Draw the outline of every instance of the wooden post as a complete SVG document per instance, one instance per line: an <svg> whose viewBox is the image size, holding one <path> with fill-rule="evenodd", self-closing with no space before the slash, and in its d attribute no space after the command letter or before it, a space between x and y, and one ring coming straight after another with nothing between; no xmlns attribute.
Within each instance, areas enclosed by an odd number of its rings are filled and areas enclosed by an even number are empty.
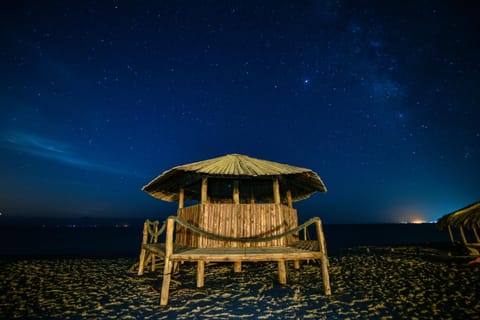
<svg viewBox="0 0 480 320"><path fill-rule="evenodd" d="M154 226L154 230L155 236L153 239L153 243L158 243L158 221L155 221ZM156 256L152 251L151 258L151 268L152 272L155 271L156 265Z"/></svg>
<svg viewBox="0 0 480 320"><path fill-rule="evenodd" d="M466 237L464 233L463 227L461 226L459 226L461 237L464 244L467 244L468 243Z"/></svg>
<svg viewBox="0 0 480 320"><path fill-rule="evenodd" d="M280 190L278 177L273 180L273 192L274 202L275 204L279 204L281 203L280 194Z"/></svg>
<svg viewBox="0 0 480 320"><path fill-rule="evenodd" d="M292 194L290 190L289 189L286 193L287 199L287 204L289 208L293 208Z"/></svg>
<svg viewBox="0 0 480 320"><path fill-rule="evenodd" d="M235 261L234 264L233 268L235 273L238 273L242 271L242 262L240 261Z"/></svg>
<svg viewBox="0 0 480 320"><path fill-rule="evenodd" d="M239 182L238 180L234 180L233 183L233 203L236 204L240 204L240 197L239 186ZM233 267L234 272L237 273L241 272L242 268L242 262L240 261L235 261ZM236 242L235 245L236 246L237 246Z"/></svg>
<svg viewBox="0 0 480 320"><path fill-rule="evenodd" d="M180 188L179 193L179 198L178 209L182 209L184 206L184 189L182 188Z"/></svg>
<svg viewBox="0 0 480 320"><path fill-rule="evenodd" d="M319 218L315 223L316 225L317 237L319 244L319 249L321 250L322 254L321 260L322 266L322 276L324 284L325 294L327 295L331 295L331 290L328 269L328 258L326 252L326 247L325 240L323 232L321 220Z"/></svg>
<svg viewBox="0 0 480 320"><path fill-rule="evenodd" d="M167 226L165 244L165 248L164 269L162 287L160 301L160 305L166 305L168 302L169 292L169 288L171 276L172 268L172 262L170 259L173 252L173 243L174 221L172 218L168 218L167 222Z"/></svg>
<svg viewBox="0 0 480 320"><path fill-rule="evenodd" d="M208 203L207 193L208 185L208 178L206 177L202 177L201 194L201 203L203 204Z"/></svg>
<svg viewBox="0 0 480 320"><path fill-rule="evenodd" d="M143 247L144 244L147 244L148 238L148 225L147 227L148 219L144 224L143 234L142 241L142 246L139 260L139 264L138 275L143 275L146 252L146 251Z"/></svg>
<svg viewBox="0 0 480 320"><path fill-rule="evenodd" d="M448 225L448 229L450 238L452 243L454 243L454 239L451 227L452 226Z"/></svg>
<svg viewBox="0 0 480 320"><path fill-rule="evenodd" d="M287 190L286 194L287 200L287 204L290 209L294 208L293 207L293 203L291 190ZM294 269L299 269L300 267L300 261L298 260L294 260L293 265L294 263ZM295 235L296 236L298 240L299 238L299 236L297 232Z"/></svg>
<svg viewBox="0 0 480 320"><path fill-rule="evenodd" d="M286 268L285 260L279 260L278 263L279 282L281 284L285 284L287 283Z"/></svg>
<svg viewBox="0 0 480 320"><path fill-rule="evenodd" d="M477 228L473 226L472 225L472 229L474 233L476 240L477 243L480 243L480 239L479 235L477 231Z"/></svg>
<svg viewBox="0 0 480 320"><path fill-rule="evenodd" d="M239 204L240 202L239 184L239 182L238 180L234 180L233 183L233 203L235 204Z"/></svg>
<svg viewBox="0 0 480 320"><path fill-rule="evenodd" d="M197 264L197 287L200 288L204 286L204 275L205 265L205 261L198 261Z"/></svg>
<svg viewBox="0 0 480 320"><path fill-rule="evenodd" d="M255 197L253 193L252 193L250 198L250 202L251 204L255 204Z"/></svg>
<svg viewBox="0 0 480 320"><path fill-rule="evenodd" d="M294 260L293 265L294 263L294 269L297 269L297 271L300 267L300 261L298 260Z"/></svg>

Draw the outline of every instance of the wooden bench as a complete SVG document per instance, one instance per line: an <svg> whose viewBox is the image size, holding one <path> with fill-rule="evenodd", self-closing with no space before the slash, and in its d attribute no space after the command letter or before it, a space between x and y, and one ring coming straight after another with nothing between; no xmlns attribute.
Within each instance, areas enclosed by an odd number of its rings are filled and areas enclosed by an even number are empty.
<svg viewBox="0 0 480 320"><path fill-rule="evenodd" d="M197 287L204 287L204 278L205 262L245 262L276 261L278 265L279 281L282 284L286 284L287 280L286 273L286 261L293 261L319 259L321 262L323 282L326 295L330 295L331 291L328 272L328 261L324 236L320 219L316 218L309 220L311 225L315 222L318 240L300 243L279 247L247 247L195 248L179 247L174 245L173 238L175 226L175 221L181 222L178 217L169 217L167 221L164 260L165 258L162 288L160 300L160 305L166 305L168 301L170 282L174 264L186 261L197 262ZM181 224L188 227L188 223L182 222ZM246 239L230 239L233 241ZM206 232L205 237L210 235ZM299 227L294 230L288 232L294 232ZM266 239L256 239L260 241Z"/></svg>
<svg viewBox="0 0 480 320"><path fill-rule="evenodd" d="M143 275L145 269L150 263L151 271L155 271L156 265L156 259L157 257L163 260L165 256L165 243L158 242L159 236L163 233L165 228L165 224L161 227L159 227L159 220L152 221L147 219L144 223L143 234L140 255L138 266L138 275ZM174 251L177 252L187 249L189 247L173 243Z"/></svg>

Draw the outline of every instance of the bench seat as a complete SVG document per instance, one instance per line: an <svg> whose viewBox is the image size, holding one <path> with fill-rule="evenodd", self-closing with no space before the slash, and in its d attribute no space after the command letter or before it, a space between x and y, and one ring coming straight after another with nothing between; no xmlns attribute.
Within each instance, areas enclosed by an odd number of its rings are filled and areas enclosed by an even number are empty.
<svg viewBox="0 0 480 320"><path fill-rule="evenodd" d="M291 260L303 260L318 259L322 257L323 253L319 251L312 251L304 249L292 247L231 247L227 248L196 248L190 249L186 248L174 250L170 258L173 261L209 261L213 262L246 261L268 261Z"/></svg>

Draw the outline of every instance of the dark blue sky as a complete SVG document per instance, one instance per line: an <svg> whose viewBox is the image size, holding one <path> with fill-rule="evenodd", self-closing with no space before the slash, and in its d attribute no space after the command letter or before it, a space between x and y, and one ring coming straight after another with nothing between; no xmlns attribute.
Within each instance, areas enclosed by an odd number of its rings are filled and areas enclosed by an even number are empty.
<svg viewBox="0 0 480 320"><path fill-rule="evenodd" d="M169 167L234 153L310 168L319 173L329 190L296 204L302 217L320 215L327 223L360 222L396 222L414 219L432 220L480 199L480 160L480 32L479 5L463 1L170 1L3 1L0 8L0 212L4 215L162 217L175 212L175 206L152 198L140 190L142 186Z"/></svg>

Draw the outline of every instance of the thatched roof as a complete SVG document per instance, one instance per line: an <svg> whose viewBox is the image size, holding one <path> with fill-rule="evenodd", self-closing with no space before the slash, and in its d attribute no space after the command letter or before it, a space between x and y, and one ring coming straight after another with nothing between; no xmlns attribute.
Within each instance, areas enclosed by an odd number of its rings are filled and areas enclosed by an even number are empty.
<svg viewBox="0 0 480 320"><path fill-rule="evenodd" d="M178 201L180 188L184 188L185 200L200 200L200 193L202 177L208 177L208 189L209 195L213 201L220 201L232 198L232 181L239 180L240 198L246 201L253 194L256 201L271 202L273 198L272 181L276 176L280 183L281 196L284 200L287 189L291 191L293 201L305 199L315 192L326 192L326 187L318 175L309 169L254 158L237 154L230 154L224 156L175 167L164 172L146 185L142 189L154 197L167 201Z"/></svg>
<svg viewBox="0 0 480 320"><path fill-rule="evenodd" d="M445 215L437 221L439 228L443 228L448 226L459 227L476 228L480 228L480 202L476 202L468 206Z"/></svg>

